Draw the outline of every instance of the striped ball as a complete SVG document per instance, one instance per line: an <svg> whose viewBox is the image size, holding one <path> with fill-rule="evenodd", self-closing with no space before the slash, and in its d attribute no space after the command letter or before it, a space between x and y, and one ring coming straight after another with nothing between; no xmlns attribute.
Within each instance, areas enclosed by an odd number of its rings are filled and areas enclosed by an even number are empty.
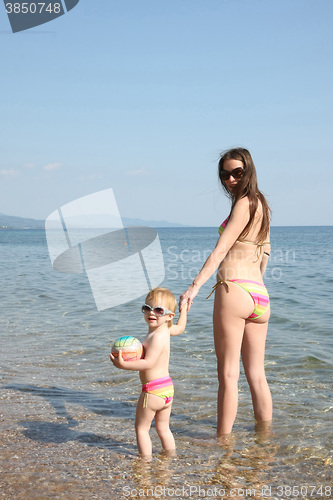
<svg viewBox="0 0 333 500"><path fill-rule="evenodd" d="M143 346L139 340L132 336L124 336L117 339L114 343L112 347L111 351L114 357L118 357L118 351L121 350L124 361L131 361L141 359L143 356Z"/></svg>

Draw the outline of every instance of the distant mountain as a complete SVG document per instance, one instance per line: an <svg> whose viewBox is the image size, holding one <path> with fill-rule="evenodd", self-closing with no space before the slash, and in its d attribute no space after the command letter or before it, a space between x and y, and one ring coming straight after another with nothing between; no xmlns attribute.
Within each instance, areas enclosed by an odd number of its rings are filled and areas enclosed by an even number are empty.
<svg viewBox="0 0 333 500"><path fill-rule="evenodd" d="M24 218L13 216L9 216L4 214L0 214L0 229L6 228L23 229L37 229L44 228L45 224L45 220L38 220L30 218Z"/></svg>
<svg viewBox="0 0 333 500"><path fill-rule="evenodd" d="M45 227L45 220L38 220L30 218L25 218L0 214L0 229L8 228L21 229L40 229ZM124 226L146 226L158 228L161 227L186 227L184 225L163 220L155 221L152 220L148 221L136 218L126 218L126 217L122 219Z"/></svg>

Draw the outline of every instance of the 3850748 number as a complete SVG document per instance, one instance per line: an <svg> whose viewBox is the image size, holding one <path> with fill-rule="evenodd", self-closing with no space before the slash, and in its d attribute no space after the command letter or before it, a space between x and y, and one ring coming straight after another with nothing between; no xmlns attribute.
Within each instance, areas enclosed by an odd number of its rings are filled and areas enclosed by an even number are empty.
<svg viewBox="0 0 333 500"><path fill-rule="evenodd" d="M5 4L7 14L34 14L38 13L38 14L47 12L50 14L54 13L55 14L61 14L61 5L60 3L42 2L35 3L25 2L21 3L17 2L9 2Z"/></svg>
<svg viewBox="0 0 333 500"><path fill-rule="evenodd" d="M298 497L303 498L313 498L311 497L318 498L320 497L325 498L331 498L332 491L332 487L327 485L323 485L317 486L313 485L301 486L289 486L283 485L285 486L277 486L277 497L292 498Z"/></svg>

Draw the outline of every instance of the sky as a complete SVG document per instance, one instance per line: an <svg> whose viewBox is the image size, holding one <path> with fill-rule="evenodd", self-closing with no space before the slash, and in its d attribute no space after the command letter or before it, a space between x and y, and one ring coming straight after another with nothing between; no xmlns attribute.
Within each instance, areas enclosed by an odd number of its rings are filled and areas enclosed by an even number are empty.
<svg viewBox="0 0 333 500"><path fill-rule="evenodd" d="M220 152L232 147L241 146L250 149L257 171L260 190L266 195L272 210L272 225L333 225L333 145L332 122L333 108L332 31L333 0L80 0L77 6L63 16L39 27L12 34L3 1L0 5L1 76L0 81L0 213L42 219L61 206L76 199L101 190L112 188L122 217L169 221L193 226L218 226L228 213L230 204L218 183L217 164Z"/></svg>

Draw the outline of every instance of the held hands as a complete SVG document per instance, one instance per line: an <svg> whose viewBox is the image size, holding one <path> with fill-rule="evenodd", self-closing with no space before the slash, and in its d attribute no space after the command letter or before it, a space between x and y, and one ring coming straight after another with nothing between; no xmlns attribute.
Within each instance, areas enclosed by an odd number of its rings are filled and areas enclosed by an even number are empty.
<svg viewBox="0 0 333 500"><path fill-rule="evenodd" d="M189 311L194 299L199 291L199 286L194 283L192 283L188 289L180 296L179 305L180 312L185 305L187 307L187 311Z"/></svg>

